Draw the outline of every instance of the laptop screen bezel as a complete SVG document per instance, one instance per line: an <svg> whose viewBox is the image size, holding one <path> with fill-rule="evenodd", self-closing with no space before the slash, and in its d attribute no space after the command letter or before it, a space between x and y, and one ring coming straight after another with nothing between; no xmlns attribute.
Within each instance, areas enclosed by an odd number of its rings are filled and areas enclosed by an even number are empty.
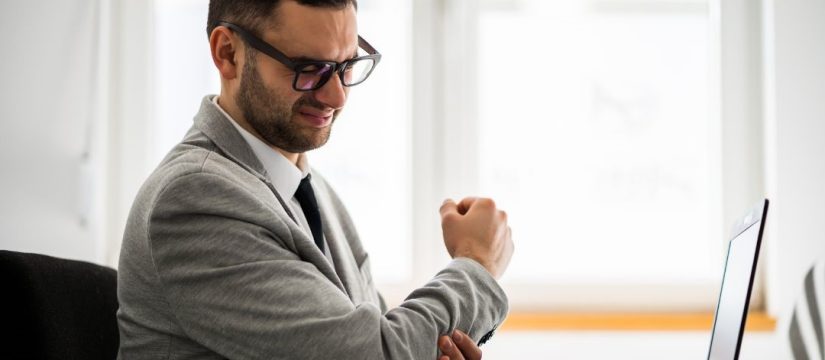
<svg viewBox="0 0 825 360"><path fill-rule="evenodd" d="M723 276L716 308L707 359L710 359L714 345L713 341L717 328L717 322L725 283L724 283L728 268L728 262L733 242L744 232L753 226L759 226L759 231L757 237L748 284L744 307L736 343L734 359L738 359L745 328L750 301L754 284L756 271L763 235L769 202L768 199L764 199L744 216L734 223L725 262L725 269Z"/></svg>

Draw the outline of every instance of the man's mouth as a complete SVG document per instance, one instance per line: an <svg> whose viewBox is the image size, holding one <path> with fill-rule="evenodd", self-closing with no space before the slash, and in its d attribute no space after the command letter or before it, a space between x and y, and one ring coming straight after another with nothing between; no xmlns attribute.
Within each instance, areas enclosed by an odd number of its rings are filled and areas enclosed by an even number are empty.
<svg viewBox="0 0 825 360"><path fill-rule="evenodd" d="M334 113L332 112L315 111L307 109L307 110L302 109L298 111L299 115L308 123L312 126L318 128L322 128L328 126L331 122Z"/></svg>

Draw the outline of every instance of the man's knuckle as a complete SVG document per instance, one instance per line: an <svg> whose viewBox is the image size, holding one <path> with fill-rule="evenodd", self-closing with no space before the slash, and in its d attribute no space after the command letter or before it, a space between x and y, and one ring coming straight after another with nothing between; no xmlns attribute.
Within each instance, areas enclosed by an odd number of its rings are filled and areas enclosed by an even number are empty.
<svg viewBox="0 0 825 360"><path fill-rule="evenodd" d="M481 198L477 200L478 205L479 205L486 208L495 208L495 203L493 199L489 198Z"/></svg>
<svg viewBox="0 0 825 360"><path fill-rule="evenodd" d="M450 224L454 223L458 220L460 216L456 213L450 212L449 213L445 213L442 217L442 222L446 224Z"/></svg>

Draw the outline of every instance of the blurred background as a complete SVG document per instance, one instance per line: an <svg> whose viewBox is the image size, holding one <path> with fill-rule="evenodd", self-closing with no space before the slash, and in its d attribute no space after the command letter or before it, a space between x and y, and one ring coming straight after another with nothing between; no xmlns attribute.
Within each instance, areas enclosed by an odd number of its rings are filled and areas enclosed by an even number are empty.
<svg viewBox="0 0 825 360"><path fill-rule="evenodd" d="M396 304L449 261L442 244L438 208L445 197L490 196L508 213L517 250L502 283L510 296L511 317L484 350L487 358L628 359L697 359L705 356L732 222L764 196L772 199L749 330L745 338L742 359L786 359L787 318L801 292L804 274L814 261L825 258L825 100L825 2L812 0L359 0L359 32L384 55L371 79L354 89L327 145L309 154L310 163L328 178L347 204L372 259L375 278L388 302ZM205 28L208 0L1 0L0 29L5 36L0 71L0 248L78 259L116 267L125 220L135 194L145 178L188 129L203 96L220 92L218 76L211 62Z"/></svg>

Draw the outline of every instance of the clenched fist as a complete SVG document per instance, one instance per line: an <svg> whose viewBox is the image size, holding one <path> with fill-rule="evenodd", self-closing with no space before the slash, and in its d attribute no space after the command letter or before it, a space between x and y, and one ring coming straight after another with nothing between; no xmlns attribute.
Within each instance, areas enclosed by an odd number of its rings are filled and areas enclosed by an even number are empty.
<svg viewBox="0 0 825 360"><path fill-rule="evenodd" d="M484 266L494 278L499 279L506 269L513 254L513 243L511 237L511 230L507 223L507 216L504 211L497 209L493 199L469 197L463 199L457 204L451 199L446 199L440 209L444 242L448 252L452 258L463 257L472 259Z"/></svg>

